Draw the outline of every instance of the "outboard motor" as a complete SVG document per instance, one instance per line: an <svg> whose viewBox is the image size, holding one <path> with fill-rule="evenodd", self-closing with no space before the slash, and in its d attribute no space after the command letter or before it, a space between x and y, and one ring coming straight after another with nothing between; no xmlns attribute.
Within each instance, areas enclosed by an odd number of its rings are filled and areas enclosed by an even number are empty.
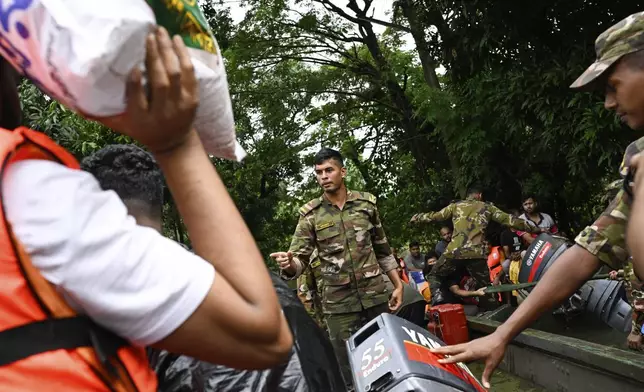
<svg viewBox="0 0 644 392"><path fill-rule="evenodd" d="M375 392L413 392L417 391L448 392L482 392L486 391L465 365L461 363L448 365L437 363L444 356L431 353L429 349L444 346L443 342L423 328L396 316L388 314L382 314L364 326L346 342L356 391Z"/></svg>
<svg viewBox="0 0 644 392"><path fill-rule="evenodd" d="M623 288L623 283L619 281L603 280L594 280L586 283L574 294L563 303L554 313L563 315L567 317L573 316L583 312L591 313L608 325L617 330L627 332L631 330L631 324L632 308L623 298L620 292ZM541 233L534 241L527 250L523 259L519 275L519 283L538 282L559 256L565 252L570 246L565 238Z"/></svg>

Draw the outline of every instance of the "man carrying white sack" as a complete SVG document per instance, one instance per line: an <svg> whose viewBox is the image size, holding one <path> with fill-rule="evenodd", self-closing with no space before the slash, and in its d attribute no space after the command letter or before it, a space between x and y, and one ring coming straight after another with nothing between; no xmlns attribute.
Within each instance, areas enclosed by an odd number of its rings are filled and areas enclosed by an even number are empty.
<svg viewBox="0 0 644 392"><path fill-rule="evenodd" d="M156 377L148 367L143 346L151 346L232 367L249 369L266 368L280 363L289 354L293 341L265 266L251 236L192 127L198 97L192 63L182 40L161 29L147 38L146 68L151 99L146 98L140 70L135 69L128 80L127 109L122 116L101 120L104 124L145 144L160 165L192 240L196 256L150 228L137 226L116 193L103 191L91 174L80 171L74 158L44 135L19 126L20 116L16 75L3 59L0 63L0 151L2 166L2 199L4 216L0 223L0 267L3 279L0 297L0 391L64 390L69 391L156 391Z"/></svg>

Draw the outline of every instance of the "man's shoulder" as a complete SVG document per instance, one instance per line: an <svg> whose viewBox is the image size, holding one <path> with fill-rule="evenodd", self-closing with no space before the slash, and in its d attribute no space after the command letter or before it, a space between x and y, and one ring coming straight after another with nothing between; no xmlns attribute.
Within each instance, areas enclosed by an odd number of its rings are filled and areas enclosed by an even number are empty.
<svg viewBox="0 0 644 392"><path fill-rule="evenodd" d="M555 222L552 216L546 213L541 213L543 221L547 222L549 224L554 224Z"/></svg>
<svg viewBox="0 0 644 392"><path fill-rule="evenodd" d="M300 215L305 216L309 214L321 206L323 201L321 196L320 196L308 202L301 207L300 207L299 211Z"/></svg>
<svg viewBox="0 0 644 392"><path fill-rule="evenodd" d="M377 204L377 200L376 196L370 193L362 191L351 191L351 195L353 200L355 200L364 201L369 203L375 205Z"/></svg>
<svg viewBox="0 0 644 392"><path fill-rule="evenodd" d="M626 176L630 162L633 156L643 151L644 151L644 137L642 137L628 145L624 153L623 159L620 165L619 171L621 176L624 177Z"/></svg>

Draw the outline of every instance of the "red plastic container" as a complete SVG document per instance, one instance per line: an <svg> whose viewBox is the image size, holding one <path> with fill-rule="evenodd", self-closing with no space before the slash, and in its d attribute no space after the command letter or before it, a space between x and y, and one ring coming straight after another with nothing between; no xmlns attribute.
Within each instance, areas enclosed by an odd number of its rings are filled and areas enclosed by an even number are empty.
<svg viewBox="0 0 644 392"><path fill-rule="evenodd" d="M464 311L463 305L457 304L446 304L435 306L430 308L429 315L429 323L427 327L430 333L436 336L448 345L464 343L469 340L469 335L467 325L467 320Z"/></svg>

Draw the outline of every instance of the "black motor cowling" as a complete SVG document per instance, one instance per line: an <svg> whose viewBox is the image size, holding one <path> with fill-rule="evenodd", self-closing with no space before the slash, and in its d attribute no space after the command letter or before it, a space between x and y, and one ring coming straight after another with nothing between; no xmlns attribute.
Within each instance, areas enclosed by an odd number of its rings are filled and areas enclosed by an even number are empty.
<svg viewBox="0 0 644 392"><path fill-rule="evenodd" d="M623 298L623 281L594 280L586 283L554 312L567 315L572 315L582 312L591 313L609 326L620 331L627 332L631 329L632 308ZM565 238L541 233L531 244L522 260L519 276L519 283L535 282L539 281L554 263L571 245Z"/></svg>
<svg viewBox="0 0 644 392"><path fill-rule="evenodd" d="M519 274L519 282L523 283L539 281L546 271L558 257L566 251L570 246L566 239L562 237L558 237L545 234L540 234L533 242L527 250L523 258L521 268Z"/></svg>

